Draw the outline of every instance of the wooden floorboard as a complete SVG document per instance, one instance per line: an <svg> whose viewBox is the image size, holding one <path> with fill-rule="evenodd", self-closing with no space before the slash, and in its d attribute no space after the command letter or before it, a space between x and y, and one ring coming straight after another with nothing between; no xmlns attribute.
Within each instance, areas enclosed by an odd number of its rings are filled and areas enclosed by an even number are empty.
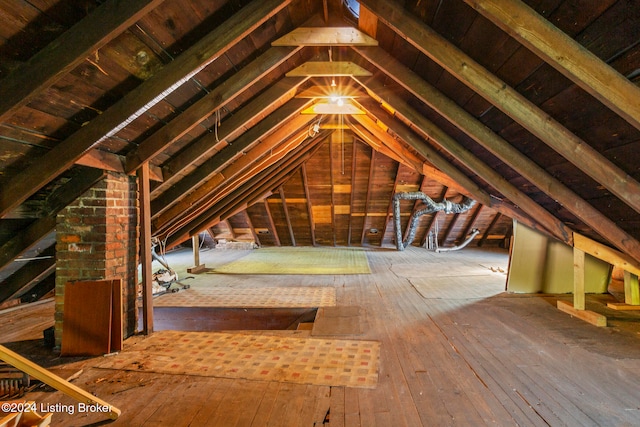
<svg viewBox="0 0 640 427"><path fill-rule="evenodd" d="M367 251L372 274L352 275L229 275L201 274L188 281L192 287L224 286L237 288L326 286L335 288L338 306L362 307L361 333L339 338L380 341L381 345L378 385L373 389L308 385L238 379L171 375L95 368L103 358L59 358L41 346L42 331L53 323L53 302L0 313L0 342L51 367L82 371L74 383L121 409L123 414L112 425L135 426L307 426L350 427L361 426L408 427L462 425L481 426L539 426L558 425L605 426L638 425L640 411L640 313L615 311L606 307L607 302L615 301L612 295L587 296L587 308L608 316L608 328L598 328L555 309L557 299L568 300L571 296L501 294L507 276L495 272L507 268L507 253L469 248L456 252L437 254L415 247L402 252L385 249ZM52 426L89 426L105 420L100 414L55 413ZM243 257L247 251L201 251L201 262L212 268ZM74 405L74 401L58 392L37 390L26 395L37 402ZM482 274L485 269L496 277L496 294L487 293L486 274L482 279L482 292L459 292L463 285L473 290L473 275ZM182 278L193 262L190 252L177 252L166 257ZM449 277L445 287L430 295L433 284L443 284L443 277ZM421 294L411 283L427 283ZM141 336L125 340L125 350Z"/></svg>

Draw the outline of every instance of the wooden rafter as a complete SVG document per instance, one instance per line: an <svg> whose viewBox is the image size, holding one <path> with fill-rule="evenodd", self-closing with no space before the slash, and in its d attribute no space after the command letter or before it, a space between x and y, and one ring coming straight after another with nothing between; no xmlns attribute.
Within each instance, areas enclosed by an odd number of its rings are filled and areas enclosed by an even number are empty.
<svg viewBox="0 0 640 427"><path fill-rule="evenodd" d="M55 272L56 263L55 256L55 244L53 244L38 254L38 259L32 261L22 267L3 281L0 287L0 301L16 298L28 291L35 283L42 280Z"/></svg>
<svg viewBox="0 0 640 427"><path fill-rule="evenodd" d="M361 4L370 9L376 16L420 51L444 68L458 79L494 105L568 160L587 175L606 188L637 212L640 212L640 183L633 178L563 126L523 96L426 25L399 7L394 7L392 3L380 0L362 0Z"/></svg>
<svg viewBox="0 0 640 427"><path fill-rule="evenodd" d="M289 48L271 48L241 70L210 91L203 97L190 106L182 113L152 135L140 143L136 149L127 154L126 169L128 173L135 170L141 163L152 159L173 143L200 124L206 119L232 101L247 88L258 81L299 51L299 49Z"/></svg>
<svg viewBox="0 0 640 427"><path fill-rule="evenodd" d="M367 189L365 203L365 208L363 220L363 225L360 244L361 246L364 245L364 241L366 233L367 227L367 218L369 214L373 181L374 169L375 165L376 151L372 149L371 151L371 155L369 171L367 185Z"/></svg>
<svg viewBox="0 0 640 427"><path fill-rule="evenodd" d="M259 138L273 130L278 124L285 123L292 117L296 115L309 104L310 100L303 102L299 100L292 100L298 87L305 82L305 78L285 78L272 86L226 120L221 123L217 132L209 133L195 140L167 162L163 167L165 174L165 181L171 183L181 176L181 172L202 158L213 153L217 155L233 142L235 151L239 152L246 149ZM217 163L228 161L227 155L233 152L233 149L218 157ZM267 114L267 117L254 126L254 122ZM243 135L248 127L252 128ZM276 106L281 107L275 111Z"/></svg>
<svg viewBox="0 0 640 427"><path fill-rule="evenodd" d="M194 218L190 218L169 236L167 243L168 249L186 240L192 235L206 229L222 219L227 218L250 205L267 197L267 193L271 193L272 189L278 185L277 181L285 177L311 155L313 152L306 143L287 153L281 153L282 158L268 168L264 168L259 172L252 175L250 179L224 197L217 201L214 206ZM313 139L307 143L312 145L317 144L327 135L322 132Z"/></svg>
<svg viewBox="0 0 640 427"><path fill-rule="evenodd" d="M465 0L465 2L532 51L542 58L548 63L638 129L640 129L640 89L610 66L541 16L523 2L510 0Z"/></svg>
<svg viewBox="0 0 640 427"><path fill-rule="evenodd" d="M131 120L150 108L162 98L158 95L167 95L213 61L221 54L288 5L291 0L265 0L260 2L253 2L239 11L139 86L65 140L58 144L39 160L38 175L29 170L22 171L8 181L0 195L0 217L5 215L53 179L69 168L88 150L96 143L114 134L125 126Z"/></svg>
<svg viewBox="0 0 640 427"><path fill-rule="evenodd" d="M159 215L154 221L155 232L163 232L166 227L181 220L186 215L190 216L206 210L235 187L251 178L260 169L268 167L279 159L287 149L293 149L302 143L307 134L306 126L308 118L300 116L291 119L291 129L283 127L266 138L255 148L246 155L241 157L236 161L218 172L204 184L198 187L166 211ZM299 126L304 127L304 131L299 131L291 136L285 134ZM267 157L273 150L277 150L275 155Z"/></svg>
<svg viewBox="0 0 640 427"><path fill-rule="evenodd" d="M266 136L279 124L297 116L300 110L305 107L310 100L291 99L288 103L281 107L254 126L234 141L232 146L228 146L210 158L178 182L154 199L152 206L153 211L156 215L184 198L186 194L204 183L209 179L221 168L239 156ZM246 123L256 116L242 114L246 118L241 122Z"/></svg>
<svg viewBox="0 0 640 427"><path fill-rule="evenodd" d="M149 12L161 4L165 0L132 0L124 2L117 0L109 0L97 8L89 15L61 35L53 42L37 53L24 64L0 81L0 91L3 95L0 99L0 122L4 122L11 115L23 106L27 104L37 96L82 62L93 52L98 50L119 35Z"/></svg>
<svg viewBox="0 0 640 427"><path fill-rule="evenodd" d="M531 215L538 219L539 223L552 235L570 245L572 237L572 231L553 215L543 208L513 185L509 183L506 179L463 147L441 129L418 113L404 101L392 94L386 94L387 100L399 114L407 118L423 136L435 142L468 168L479 176L515 204L521 207ZM368 82L368 86L373 86L372 82ZM367 109L372 108L368 102Z"/></svg>
<svg viewBox="0 0 640 427"><path fill-rule="evenodd" d="M623 252L640 259L640 244L637 239L630 235L611 220L510 144L454 102L381 49L380 48L355 49L362 56L380 69L420 100L429 106L464 132L476 142L525 178L539 189L544 192Z"/></svg>

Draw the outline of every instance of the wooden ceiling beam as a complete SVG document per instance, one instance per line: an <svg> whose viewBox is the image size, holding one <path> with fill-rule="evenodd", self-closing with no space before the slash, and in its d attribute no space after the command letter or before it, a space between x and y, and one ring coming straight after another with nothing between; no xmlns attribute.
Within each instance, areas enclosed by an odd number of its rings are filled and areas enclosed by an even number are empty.
<svg viewBox="0 0 640 427"><path fill-rule="evenodd" d="M287 6L292 0L264 0L259 2L252 2L236 13L159 71L91 121L55 147L39 159L37 173L30 169L20 172L9 180L0 194L0 217L5 215L75 163L83 154L97 143L115 134L166 96L191 78L248 34Z"/></svg>
<svg viewBox="0 0 640 427"><path fill-rule="evenodd" d="M271 43L272 46L350 46L354 45L359 46L377 46L379 41L352 27L298 27L289 33Z"/></svg>
<svg viewBox="0 0 640 427"><path fill-rule="evenodd" d="M640 183L584 141L579 138L542 110L429 27L408 13L403 8L382 0L362 0L361 4L369 9L382 21L421 52L440 65L459 80L502 111L565 158L640 214Z"/></svg>
<svg viewBox="0 0 640 427"><path fill-rule="evenodd" d="M246 89L264 77L300 50L300 48L275 47L270 49L227 79L223 83L209 91L205 96L191 105L178 116L139 144L137 148L127 154L126 165L126 172L130 173L139 167L144 162L152 159L157 155L220 109L232 101Z"/></svg>
<svg viewBox="0 0 640 427"><path fill-rule="evenodd" d="M119 173L125 173L125 167L126 157L101 150L96 149L92 149L75 162L75 164ZM149 178L154 181L159 182L163 181L162 169L160 167L149 165L150 173Z"/></svg>
<svg viewBox="0 0 640 427"><path fill-rule="evenodd" d="M396 60L390 55L378 48L370 49L355 49L361 56L373 64L412 94L469 136L477 143L526 179L573 214L596 232L603 238L623 252L640 260L640 243L606 216L543 169L453 101ZM386 92L380 94L383 98Z"/></svg>
<svg viewBox="0 0 640 427"><path fill-rule="evenodd" d="M521 1L507 0L463 0L481 14L544 60L549 64L635 127L640 130L640 88L591 52Z"/></svg>
<svg viewBox="0 0 640 427"><path fill-rule="evenodd" d="M109 0L98 7L90 14L65 32L0 81L0 122L4 122L21 107L26 105L36 97L81 63L92 53L98 50L115 38L165 0L133 0L127 1Z"/></svg>

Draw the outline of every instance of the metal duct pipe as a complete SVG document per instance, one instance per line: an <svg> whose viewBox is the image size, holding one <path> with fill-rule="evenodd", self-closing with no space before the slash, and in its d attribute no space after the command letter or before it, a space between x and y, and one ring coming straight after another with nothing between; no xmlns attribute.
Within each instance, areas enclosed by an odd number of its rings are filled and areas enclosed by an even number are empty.
<svg viewBox="0 0 640 427"><path fill-rule="evenodd" d="M478 229L473 229L472 232L466 240L461 244L457 246L450 247L444 248L437 248L436 247L435 252L439 253L442 252L447 252L459 250L467 246L480 232Z"/></svg>
<svg viewBox="0 0 640 427"><path fill-rule="evenodd" d="M420 216L439 211L443 211L448 214L451 213L461 213L465 212L475 205L476 201L465 196L464 195L462 203L454 203L446 199L441 202L436 202L428 196L421 192L401 192L394 195L393 200L394 222L396 237L396 248L401 251L411 244L417 231L417 227ZM402 236L400 212L400 200L421 200L427 207L420 210L415 213L409 226L409 232L406 241L403 241Z"/></svg>

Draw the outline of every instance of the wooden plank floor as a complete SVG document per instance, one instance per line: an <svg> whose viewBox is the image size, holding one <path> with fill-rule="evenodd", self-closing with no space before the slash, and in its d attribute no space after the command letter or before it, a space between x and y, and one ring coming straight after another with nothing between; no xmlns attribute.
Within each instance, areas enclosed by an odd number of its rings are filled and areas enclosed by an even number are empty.
<svg viewBox="0 0 640 427"><path fill-rule="evenodd" d="M373 274L344 276L257 276L201 274L189 281L192 287L215 285L236 287L329 286L336 288L338 306L363 306L362 333L349 338L381 341L379 381L375 389L316 386L285 383L154 374L94 368L103 358L72 360L50 358L49 364L83 371L74 383L121 409L123 415L112 425L135 426L399 426L497 425L542 426L640 426L640 314L633 312L616 312L605 307L611 295L588 297L588 308L609 316L609 327L599 329L555 309L556 296L500 294L507 276L487 270L496 280L496 295L486 297L486 279L480 296L470 291L467 298L458 291L461 285L469 286L469 276L460 277L461 265L507 268L506 253L473 249L437 254L413 247L405 251L385 250L366 251ZM33 340L47 324L42 319L52 315L50 306L43 304L18 317L19 310L0 316L0 341L27 352L30 347L19 340ZM105 419L98 413L54 413L53 426L93 426ZM450 275L450 281L432 297L419 293L412 283L428 281L429 275ZM247 253L238 251L202 251L200 260L209 267L226 263ZM76 403L59 392L38 391L26 396L39 404ZM167 259L180 273L190 264L190 253L178 253ZM5 327L8 316L12 316L10 327ZM140 337L124 341L126 346Z"/></svg>

